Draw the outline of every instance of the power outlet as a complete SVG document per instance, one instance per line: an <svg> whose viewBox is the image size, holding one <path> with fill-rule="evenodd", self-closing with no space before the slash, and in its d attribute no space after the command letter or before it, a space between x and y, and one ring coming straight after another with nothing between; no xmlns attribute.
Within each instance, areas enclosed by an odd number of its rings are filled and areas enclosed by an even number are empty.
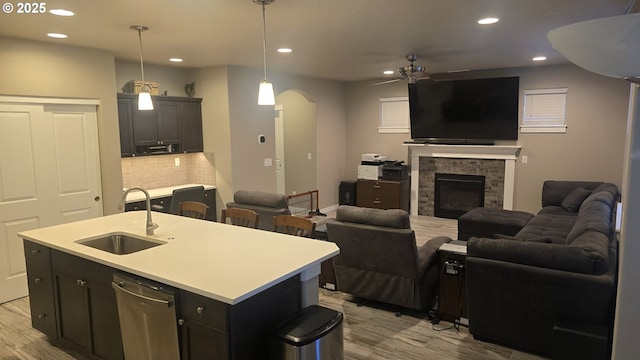
<svg viewBox="0 0 640 360"><path fill-rule="evenodd" d="M179 167L180 165L180 158L174 158L175 167Z"/></svg>
<svg viewBox="0 0 640 360"><path fill-rule="evenodd" d="M524 155L526 156L522 156L522 164L527 164L528 162L528 156Z"/></svg>

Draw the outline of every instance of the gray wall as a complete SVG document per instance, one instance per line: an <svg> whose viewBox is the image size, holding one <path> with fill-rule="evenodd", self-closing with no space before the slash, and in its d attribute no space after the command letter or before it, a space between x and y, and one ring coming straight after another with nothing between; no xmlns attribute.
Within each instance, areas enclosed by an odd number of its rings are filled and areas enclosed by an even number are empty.
<svg viewBox="0 0 640 360"><path fill-rule="evenodd" d="M184 90L184 85L195 81L195 69L177 66L145 64L144 66L145 78L145 82L155 82L159 84L159 94L163 94L166 90L168 96L178 96L182 97L187 96ZM116 61L116 81L118 92L122 92L123 85L132 80L141 80L141 70L139 62L134 62ZM203 97L198 92L199 88L202 84L196 81L196 92L195 97Z"/></svg>
<svg viewBox="0 0 640 360"><path fill-rule="evenodd" d="M13 39L0 37L0 48L3 52L0 61L0 94L47 97L91 98L100 100L97 115L103 201L104 214L117 213L122 187L117 111L115 71L113 54L104 51L40 42Z"/></svg>
<svg viewBox="0 0 640 360"><path fill-rule="evenodd" d="M521 82L521 92L525 89L564 87L568 87L566 116L568 128L566 134L520 134L518 144L522 146L521 156L528 155L528 164L518 162L516 170L514 205L516 209L533 212L539 211L541 204L541 190L542 182L547 179L564 179L606 181L615 183L621 191L623 170L629 96L629 84L625 81L597 75L572 65L522 69L518 72Z"/></svg>
<svg viewBox="0 0 640 360"><path fill-rule="evenodd" d="M316 128L316 104L310 101L297 90L287 90L277 96L275 104L282 105L283 110L283 135L285 174L285 193L289 195L317 189L317 177Z"/></svg>
<svg viewBox="0 0 640 360"><path fill-rule="evenodd" d="M558 65L479 72L473 75L479 77L520 75L521 110L523 89L568 87L567 106L567 119L568 129L566 134L520 134L517 144L522 146L521 156L528 155L528 164L517 161L516 170L514 209L537 213L541 205L541 188L543 180L552 179L598 180L613 182L620 187L622 183L622 172L627 119L629 86L625 81L598 76L573 65ZM379 116L379 97L407 96L407 84L403 82L371 87L371 82L366 81L347 84L348 113L347 131L348 147L346 159L348 176L355 179L357 175L357 167L362 153L382 153L394 159L407 161L408 151L402 142L411 138L409 134L377 134ZM500 144L515 144L512 142L503 142Z"/></svg>

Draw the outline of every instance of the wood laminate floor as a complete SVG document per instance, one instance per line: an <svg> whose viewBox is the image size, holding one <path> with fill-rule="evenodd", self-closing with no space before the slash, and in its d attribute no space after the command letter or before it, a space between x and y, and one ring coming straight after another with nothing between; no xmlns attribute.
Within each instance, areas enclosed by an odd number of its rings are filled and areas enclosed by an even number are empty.
<svg viewBox="0 0 640 360"><path fill-rule="evenodd" d="M383 304L365 303L361 307L349 294L320 289L320 305L344 313L344 360L411 360L450 359L479 360L499 359L508 360L540 360L545 358L528 354L490 343L474 340L466 327L453 328L451 323L441 322L434 326L426 313L404 310L402 316L396 317L397 308ZM0 304L0 360L34 360L38 359L57 360L66 360L75 359L72 355L50 344L44 335L31 327L28 297ZM419 244L435 236L445 235L455 238L457 232L455 220L411 216L411 221Z"/></svg>

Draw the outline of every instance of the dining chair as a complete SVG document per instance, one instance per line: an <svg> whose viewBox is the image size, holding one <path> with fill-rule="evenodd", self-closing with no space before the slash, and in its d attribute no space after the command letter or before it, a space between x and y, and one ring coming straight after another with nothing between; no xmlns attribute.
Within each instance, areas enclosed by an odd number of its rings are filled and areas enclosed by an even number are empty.
<svg viewBox="0 0 640 360"><path fill-rule="evenodd" d="M304 237L313 238L315 237L315 228L316 224L310 220L305 218L300 217L291 215L278 215L274 217L274 231L277 232L292 235Z"/></svg>
<svg viewBox="0 0 640 360"><path fill-rule="evenodd" d="M183 201L179 203L178 215L183 216L199 219L206 219L206 217L209 206L203 203L194 201Z"/></svg>
<svg viewBox="0 0 640 360"><path fill-rule="evenodd" d="M179 215L179 206L181 202L186 201L191 201L204 202L204 192L205 194L204 186L200 185L199 186L195 186L176 189L172 192L171 201L167 206L157 205L152 205L152 210L162 212Z"/></svg>
<svg viewBox="0 0 640 360"><path fill-rule="evenodd" d="M252 228L258 228L259 218L259 214L252 210L239 208L227 208L222 210L221 219L221 223L226 223L229 218L230 224L240 226Z"/></svg>

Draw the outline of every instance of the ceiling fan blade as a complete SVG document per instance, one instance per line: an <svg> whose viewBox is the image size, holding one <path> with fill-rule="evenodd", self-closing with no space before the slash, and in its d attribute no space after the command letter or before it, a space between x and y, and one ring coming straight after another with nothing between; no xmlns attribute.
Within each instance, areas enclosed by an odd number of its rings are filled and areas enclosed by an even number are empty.
<svg viewBox="0 0 640 360"><path fill-rule="evenodd" d="M394 79L377 83L372 84L372 86L375 86L382 85L399 81L404 80L399 78L398 79Z"/></svg>

